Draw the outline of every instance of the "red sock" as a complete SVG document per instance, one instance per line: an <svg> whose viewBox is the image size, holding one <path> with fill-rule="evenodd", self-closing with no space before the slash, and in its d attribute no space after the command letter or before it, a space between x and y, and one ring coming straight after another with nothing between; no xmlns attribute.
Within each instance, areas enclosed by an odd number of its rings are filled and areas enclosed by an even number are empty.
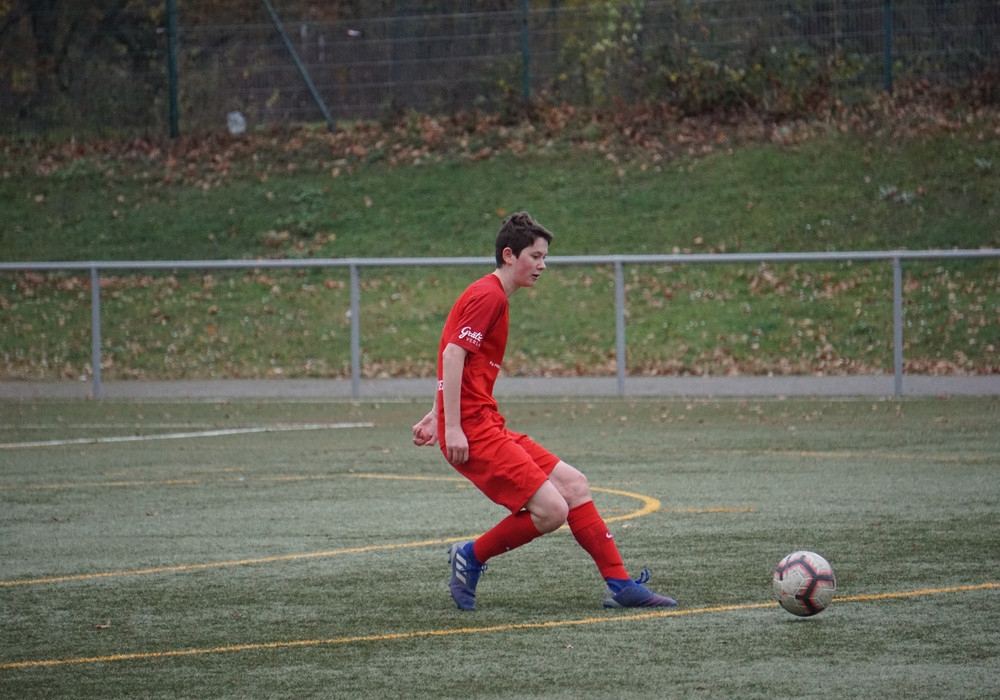
<svg viewBox="0 0 1000 700"><path fill-rule="evenodd" d="M505 518L475 541L473 547L473 554L480 563L486 563L488 559L526 544L542 534L535 526L530 514L526 511L520 511Z"/></svg>
<svg viewBox="0 0 1000 700"><path fill-rule="evenodd" d="M603 519L599 514L592 500L570 509L567 522L576 540L594 560L603 578L628 579L628 575L614 540Z"/></svg>

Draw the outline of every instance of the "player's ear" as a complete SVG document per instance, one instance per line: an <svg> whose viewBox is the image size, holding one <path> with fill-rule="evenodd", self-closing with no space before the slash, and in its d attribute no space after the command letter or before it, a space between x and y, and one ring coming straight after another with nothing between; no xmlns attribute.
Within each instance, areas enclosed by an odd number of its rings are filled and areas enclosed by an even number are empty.
<svg viewBox="0 0 1000 700"><path fill-rule="evenodd" d="M502 258L506 264L513 264L517 257L513 251L510 247L505 247L502 253Z"/></svg>

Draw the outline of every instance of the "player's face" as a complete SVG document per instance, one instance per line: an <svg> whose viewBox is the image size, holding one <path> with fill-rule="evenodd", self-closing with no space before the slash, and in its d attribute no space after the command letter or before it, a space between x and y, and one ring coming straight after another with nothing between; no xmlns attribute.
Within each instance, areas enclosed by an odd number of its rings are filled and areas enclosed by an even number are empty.
<svg viewBox="0 0 1000 700"><path fill-rule="evenodd" d="M511 255L513 267L513 279L518 287L532 287L546 267L545 261L548 251L548 243L543 237L537 237L532 245L522 250L519 256L515 258Z"/></svg>

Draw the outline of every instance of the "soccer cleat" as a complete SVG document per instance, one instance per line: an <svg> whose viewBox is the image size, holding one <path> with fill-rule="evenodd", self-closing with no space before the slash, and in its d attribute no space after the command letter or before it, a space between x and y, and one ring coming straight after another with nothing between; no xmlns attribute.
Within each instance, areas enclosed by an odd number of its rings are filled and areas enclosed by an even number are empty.
<svg viewBox="0 0 1000 700"><path fill-rule="evenodd" d="M648 568L642 571L639 577L617 594L610 588L605 592L602 602L603 606L607 608L632 607L672 607L677 606L677 602L671 598L654 593L641 584L648 582L650 575Z"/></svg>
<svg viewBox="0 0 1000 700"><path fill-rule="evenodd" d="M459 608L465 610L473 610L475 606L476 587L482 573L486 570L487 566L474 561L469 551L472 546L471 542L453 543L449 550L449 562L451 566L450 592Z"/></svg>

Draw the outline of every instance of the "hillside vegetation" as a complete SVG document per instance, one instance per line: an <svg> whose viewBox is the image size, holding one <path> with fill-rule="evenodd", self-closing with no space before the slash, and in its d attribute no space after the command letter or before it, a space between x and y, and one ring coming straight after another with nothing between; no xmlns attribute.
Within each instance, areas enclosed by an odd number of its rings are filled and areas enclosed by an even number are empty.
<svg viewBox="0 0 1000 700"><path fill-rule="evenodd" d="M0 256L5 261L141 260L451 256L490 256L496 231L504 215L526 208L555 233L552 255L857 250L1000 247L1000 120L995 110L966 108L912 95L786 122L767 122L751 114L690 120L652 107L596 115L558 106L541 107L517 116L461 115L444 119L411 113L391 124L345 124L336 134L308 127L236 137L214 132L167 143L145 140L2 144L0 152ZM861 373L892 371L891 270L887 263L628 266L628 368L632 374ZM104 378L337 377L350 373L347 271L331 270L150 272L102 277ZM1000 372L1000 264L995 260L907 263L905 353L908 373ZM551 266L536 289L512 298L512 334L506 371L516 374L606 374L614 367L613 270L608 266ZM90 374L89 274L7 272L0 295L0 378L80 378ZM363 273L361 316L364 376L427 376L433 373L437 334L453 297L487 268L372 269Z"/></svg>

